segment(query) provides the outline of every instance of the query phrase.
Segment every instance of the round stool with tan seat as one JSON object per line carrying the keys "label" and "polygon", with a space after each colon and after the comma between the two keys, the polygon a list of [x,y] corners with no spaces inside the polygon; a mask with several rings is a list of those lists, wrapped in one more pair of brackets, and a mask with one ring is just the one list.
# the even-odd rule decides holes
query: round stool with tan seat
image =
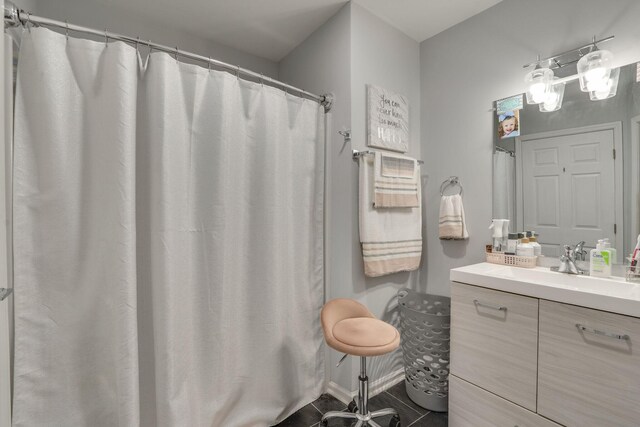
{"label": "round stool with tan seat", "polygon": [[333,411],[325,413],[321,422],[321,426],[327,426],[330,419],[335,418],[345,418],[357,420],[355,427],[361,427],[365,426],[382,427],[372,419],[383,416],[392,415],[389,427],[400,427],[400,422],[397,411],[391,408],[370,412],[368,408],[368,379],[366,371],[366,357],[384,355],[396,349],[400,342],[400,336],[396,328],[389,324],[378,319],[363,305],[351,299],[334,299],[325,304],[321,313],[321,319],[325,340],[330,347],[341,352],[345,353],[339,364],[343,361],[347,355],[360,356],[359,390],[357,402],[350,403],[348,412]]}

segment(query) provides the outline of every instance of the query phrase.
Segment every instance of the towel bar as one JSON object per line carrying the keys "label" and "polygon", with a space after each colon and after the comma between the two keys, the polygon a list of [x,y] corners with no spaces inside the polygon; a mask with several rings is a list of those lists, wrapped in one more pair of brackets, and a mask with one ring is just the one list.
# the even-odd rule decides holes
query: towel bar
{"label": "towel bar", "polygon": [[[364,151],[354,150],[356,149],[352,150],[352,157],[354,161],[357,161],[359,157],[371,155],[374,155],[375,153],[374,151],[370,151],[368,150]],[[424,164],[424,160],[417,160],[418,164]]]}

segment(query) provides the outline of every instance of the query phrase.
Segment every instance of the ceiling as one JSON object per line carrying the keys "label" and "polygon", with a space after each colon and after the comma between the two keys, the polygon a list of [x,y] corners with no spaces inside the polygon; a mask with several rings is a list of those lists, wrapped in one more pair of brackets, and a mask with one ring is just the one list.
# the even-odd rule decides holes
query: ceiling
{"label": "ceiling", "polygon": [[[346,4],[348,0],[184,0],[177,2],[173,0],[92,0],[122,10],[146,16],[151,20],[189,32],[197,36],[229,46],[245,52],[278,62]],[[359,4],[419,42],[448,28],[496,4],[499,0],[354,0]]]}
{"label": "ceiling", "polygon": [[353,0],[415,40],[421,42],[481,12],[503,0],[397,0],[393,1],[387,0]]}

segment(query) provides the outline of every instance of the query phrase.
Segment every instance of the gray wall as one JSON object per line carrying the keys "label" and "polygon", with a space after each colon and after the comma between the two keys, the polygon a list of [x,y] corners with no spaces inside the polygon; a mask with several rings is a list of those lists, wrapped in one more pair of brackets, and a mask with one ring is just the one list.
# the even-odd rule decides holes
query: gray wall
{"label": "gray wall", "polygon": [[[351,67],[350,63],[351,47],[349,42],[351,35],[351,8],[348,4],[282,60],[279,65],[280,80],[319,94],[332,92],[336,99],[331,112],[327,115],[326,140],[327,149],[325,171],[326,180],[325,213],[325,294],[327,299],[352,296],[351,269],[352,204],[351,183],[354,166],[350,159],[350,146],[343,146],[343,139],[336,131],[350,129],[351,113]],[[346,390],[352,390],[354,365],[350,357],[339,368],[335,366],[340,355],[327,349],[326,377]]]}
{"label": "gray wall", "polygon": [[254,56],[220,44],[165,25],[161,25],[144,16],[124,12],[114,7],[102,3],[79,0],[13,0],[17,6],[34,14],[49,18],[98,29],[106,28],[110,31],[147,40],[170,46],[177,46],[182,50],[186,50],[206,56],[210,56],[221,61],[247,68],[277,78],[277,64],[272,61]]}
{"label": "gray wall", "polygon": [[[427,258],[424,266],[429,292],[449,295],[449,269],[483,261],[485,244],[489,241],[488,227],[492,216],[491,187],[494,119],[491,102],[524,91],[524,72],[522,65],[535,60],[537,53],[544,57],[570,49],[589,41],[594,34],[598,37],[617,36],[605,46],[615,54],[616,65],[623,65],[640,59],[640,26],[638,22],[640,3],[636,0],[611,0],[606,2],[595,0],[505,0],[495,6],[421,43],[422,135],[423,151],[429,176],[426,199],[427,211]],[[449,175],[459,175],[464,188],[464,200],[470,238],[467,242],[438,241],[439,184]]]}
{"label": "gray wall", "polygon": [[[351,149],[366,150],[366,83],[373,83],[407,96],[410,104],[410,154],[419,158],[421,154],[420,133],[420,59],[419,44],[358,5],[350,3],[305,41],[281,62],[279,71],[281,80],[318,93],[329,91],[336,93],[336,103],[331,113],[332,127],[328,129],[328,159],[326,172],[328,183],[326,299],[344,297],[357,299],[367,306],[378,317],[393,323],[398,321],[394,308],[397,289],[407,286],[417,287],[418,272],[396,274],[373,279],[365,279],[358,230],[358,167],[351,157]],[[357,384],[358,361],[352,358],[336,369],[335,364],[340,356],[336,351],[330,351],[327,366],[329,380],[348,390],[356,390]],[[399,352],[388,356],[372,359],[368,365],[371,379],[378,379],[402,368]],[[353,141],[345,145],[337,130],[352,129]]]}
{"label": "gray wall", "polygon": [[[423,156],[420,141],[420,49],[418,43],[356,3],[352,3],[351,22],[351,110],[353,139],[351,144],[354,149],[367,150],[366,84],[374,84],[403,95],[407,97],[409,102],[409,155],[419,159]],[[359,242],[358,207],[358,167],[352,160],[350,165],[344,165],[352,172],[350,194],[350,217],[353,225],[350,244],[352,253],[351,297],[357,299],[369,308],[377,317],[396,325],[399,321],[396,306],[396,296],[398,289],[405,287],[417,288],[419,281],[419,271],[393,274],[376,278],[365,278],[364,273],[361,246]],[[369,364],[370,378],[377,379],[403,368],[401,351],[384,356],[372,358]]]}

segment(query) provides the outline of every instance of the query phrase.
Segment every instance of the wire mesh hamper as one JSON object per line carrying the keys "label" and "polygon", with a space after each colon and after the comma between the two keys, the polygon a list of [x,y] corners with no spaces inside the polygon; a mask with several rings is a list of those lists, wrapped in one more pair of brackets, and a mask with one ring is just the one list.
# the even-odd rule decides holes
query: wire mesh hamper
{"label": "wire mesh hamper", "polygon": [[450,298],[441,296],[419,293],[409,289],[401,289],[398,293],[398,300],[400,315],[401,344],[405,368],[405,381],[406,391],[411,400],[420,406],[436,412],[445,412],[448,408],[448,385],[450,345]]}

